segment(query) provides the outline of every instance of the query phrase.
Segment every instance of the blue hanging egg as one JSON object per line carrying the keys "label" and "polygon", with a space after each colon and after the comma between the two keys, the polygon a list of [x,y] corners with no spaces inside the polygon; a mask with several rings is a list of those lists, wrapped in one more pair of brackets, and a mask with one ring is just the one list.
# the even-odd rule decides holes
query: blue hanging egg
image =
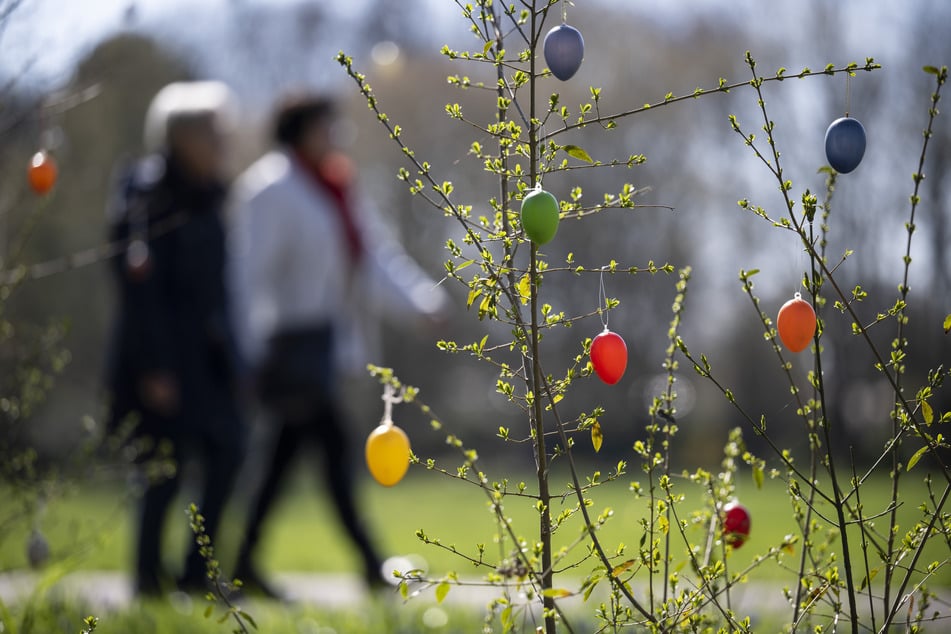
{"label": "blue hanging egg", "polygon": [[825,134],[825,150],[828,162],[837,172],[844,174],[852,172],[860,163],[864,155],[866,147],[866,134],[863,126],[856,118],[844,117],[836,120],[830,125]]}
{"label": "blue hanging egg", "polygon": [[562,81],[566,81],[572,77],[581,66],[584,55],[584,41],[580,31],[570,25],[562,24],[551,29],[547,34],[544,41],[544,55],[546,63],[554,76]]}

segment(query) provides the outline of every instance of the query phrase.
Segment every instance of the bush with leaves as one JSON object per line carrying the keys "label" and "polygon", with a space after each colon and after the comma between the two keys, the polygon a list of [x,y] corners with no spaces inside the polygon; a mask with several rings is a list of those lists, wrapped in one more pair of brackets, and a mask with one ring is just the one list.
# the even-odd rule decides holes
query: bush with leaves
{"label": "bush with leaves", "polygon": [[[901,618],[911,632],[948,616],[933,600],[927,582],[950,562],[951,516],[946,509],[951,476],[945,462],[947,442],[939,430],[951,414],[934,412],[928,402],[947,377],[947,368],[933,369],[924,387],[905,384],[908,274],[925,157],[947,68],[925,67],[936,78],[912,195],[900,296],[869,321],[858,306],[868,299],[859,286],[847,291],[837,279],[847,260],[833,261],[825,251],[837,175],[830,169],[823,199],[807,191],[796,198],[792,179],[785,173],[762,86],[768,83],[875,71],[875,61],[764,75],[747,53],[748,80],[730,82],[721,78],[711,86],[619,112],[604,112],[601,88],[590,88],[590,100],[575,111],[561,101],[542,59],[542,38],[555,20],[566,17],[566,0],[525,0],[457,2],[479,46],[471,52],[442,48],[446,58],[493,70],[494,81],[479,82],[462,73],[448,79],[463,91],[488,96],[498,105],[495,121],[470,120],[460,102],[446,105],[447,115],[478,135],[469,151],[475,165],[497,177],[498,191],[486,202],[492,213],[480,214],[476,203],[458,199],[451,180],[404,141],[404,129],[390,119],[352,58],[341,52],[338,59],[408,163],[397,174],[410,191],[456,225],[464,237],[447,241],[446,277],[463,285],[471,313],[505,326],[472,343],[438,342],[447,353],[469,355],[498,369],[497,392],[524,415],[524,427],[499,427],[501,442],[532,444],[536,479],[531,485],[492,477],[482,469],[477,452],[451,432],[445,440],[463,456],[456,467],[412,455],[411,461],[439,475],[483,490],[495,517],[494,554],[481,543],[468,552],[419,530],[422,542],[452,551],[484,574],[477,580],[452,573],[433,579],[418,571],[401,572],[401,591],[432,586],[440,602],[454,585],[491,585],[499,590],[486,615],[486,631],[520,631],[525,623],[545,633],[580,631],[567,602],[580,595],[604,631],[632,627],[658,631],[753,631],[751,615],[735,613],[729,593],[752,579],[763,562],[775,561],[791,575],[779,598],[788,606],[788,616],[778,615],[786,630],[887,630]],[[766,415],[746,410],[706,355],[694,352],[679,334],[692,269],[617,261],[608,255],[601,262],[553,261],[525,233],[518,211],[521,201],[545,180],[571,192],[559,205],[562,224],[610,209],[638,209],[641,190],[627,183],[618,192],[592,198],[582,191],[586,169],[635,168],[647,159],[642,154],[597,162],[583,148],[561,141],[569,131],[599,127],[606,133],[669,105],[733,91],[749,93],[758,105],[760,138],[734,115],[728,122],[779,185],[781,212],[742,199],[739,206],[801,246],[808,260],[801,283],[819,324],[810,352],[792,360],[779,344],[775,325],[754,293],[754,270],[740,272],[740,282],[778,359],[778,380],[788,382],[808,449],[794,452],[772,440]],[[555,368],[543,337],[549,332],[607,315],[619,303],[602,292],[600,305],[557,307],[546,301],[544,281],[555,275],[582,280],[640,275],[676,275],[676,293],[663,365],[668,381],[650,405],[643,437],[635,442],[630,462],[622,460],[607,473],[582,473],[573,453],[578,437],[589,436],[597,451],[604,437],[601,406],[572,402],[572,386],[592,375],[589,338],[580,338],[570,367]],[[823,342],[830,336],[856,336],[866,341],[870,359],[894,390],[893,423],[880,456],[870,464],[838,463],[842,448],[834,446],[823,374]],[[721,471],[672,471],[671,450],[678,438],[676,378],[683,361],[723,394],[745,424],[727,437]],[[728,567],[738,542],[724,534],[724,508],[733,498],[741,470],[761,486],[767,477],[784,481],[798,532],[767,548],[740,571]],[[604,543],[598,532],[613,517],[610,508],[596,513],[597,487],[638,473],[631,487],[632,500],[645,504],[645,517],[632,535],[636,547]],[[899,525],[897,511],[911,469],[925,456],[940,468],[936,482],[930,477],[915,525]],[[392,369],[371,366],[371,373],[423,411],[438,434],[450,429]],[[891,478],[891,501],[885,509],[866,509],[862,503],[863,484],[881,471]],[[505,505],[529,501],[537,511],[537,526],[515,526]],[[898,329],[890,352],[879,351],[868,332],[892,324]],[[759,458],[745,448],[743,432],[761,435],[771,453]],[[557,490],[553,470],[565,465],[568,487]],[[926,547],[937,545],[941,558],[925,561]],[[702,506],[686,502],[688,489],[702,495]],[[554,534],[567,533],[566,546],[555,549]],[[555,240],[571,241],[566,230]],[[590,572],[577,582],[578,569]]]}

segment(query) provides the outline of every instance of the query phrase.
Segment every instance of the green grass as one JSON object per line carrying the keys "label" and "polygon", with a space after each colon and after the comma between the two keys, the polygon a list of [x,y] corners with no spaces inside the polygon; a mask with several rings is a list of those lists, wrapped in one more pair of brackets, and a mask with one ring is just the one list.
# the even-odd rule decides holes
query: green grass
{"label": "green grass", "polygon": [[[477,611],[435,606],[429,602],[404,604],[397,601],[374,599],[361,606],[328,611],[306,606],[259,602],[253,602],[246,607],[258,628],[247,627],[252,632],[265,632],[269,634],[417,634],[422,633],[479,632],[484,618]],[[225,613],[219,606],[208,618],[204,615],[208,604],[204,599],[180,597],[173,601],[135,603],[122,609],[95,613],[99,620],[96,634],[218,634],[234,631],[236,624],[230,617],[220,622]],[[16,606],[5,614],[0,611],[0,623],[6,632],[30,632],[74,634],[79,632],[84,619],[92,610],[73,601],[62,599],[51,593],[40,598],[34,606]]]}
{"label": "green grass", "polygon": [[[385,489],[365,480],[359,489],[368,520],[385,554],[421,554],[428,560],[432,576],[438,577],[453,569],[464,576],[484,574],[446,550],[422,544],[415,536],[417,529],[473,555],[479,543],[486,544],[487,558],[496,558],[499,549],[493,542],[498,527],[479,488],[414,468],[413,475],[393,489]],[[482,611],[471,607],[436,606],[431,594],[404,605],[395,594],[369,599],[363,604],[333,608],[257,602],[246,607],[264,631],[274,634],[307,632],[313,634],[400,634],[412,632],[481,632]],[[328,500],[313,475],[300,468],[288,492],[276,508],[260,556],[267,571],[345,572],[359,569],[353,552],[339,527]],[[52,501],[41,522],[56,556],[73,555],[62,568],[129,569],[134,512],[132,502],[120,487],[79,488],[73,495]],[[102,612],[99,633],[171,634],[181,632],[200,634],[233,630],[233,625],[203,618],[206,603],[199,598],[184,602],[133,603],[116,611]],[[731,572],[741,570],[753,557],[782,542],[785,535],[796,532],[784,484],[769,480],[758,490],[747,475],[738,484],[739,499],[751,510],[753,521],[751,539],[727,559]],[[0,603],[0,623],[7,632],[76,632],[90,608],[62,597],[56,585],[35,597],[33,604],[20,602],[6,610]],[[647,499],[634,497],[627,486],[632,477],[595,489],[591,511],[595,516],[610,506],[614,514],[600,535],[606,548],[613,552],[620,543],[629,544],[625,558],[633,557],[642,531],[640,525]],[[170,545],[169,564],[179,561],[190,540],[184,509],[189,498],[185,495],[176,505],[167,529]],[[25,567],[26,527],[0,534],[0,568],[7,569]],[[750,582],[793,585],[796,577],[787,569],[797,566],[799,547],[780,564],[767,562],[750,575]],[[537,516],[528,498],[508,498],[505,509],[522,536],[531,540],[537,531]],[[900,515],[904,531],[918,515],[915,506],[926,497],[920,473],[906,479]],[[220,558],[227,565],[233,555],[239,535],[242,513],[237,504],[228,513],[226,530],[218,545]],[[875,478],[861,491],[867,514],[884,510],[889,497],[889,481]],[[684,518],[703,504],[696,487],[677,477],[675,486],[688,496],[679,511]],[[574,590],[594,564],[589,561],[561,576],[559,586]],[[558,545],[568,544],[578,536],[581,524],[573,519],[556,535]],[[935,540],[921,563],[949,558],[946,544]],[[585,631],[584,619],[593,618],[593,606],[572,616],[573,623]],[[671,533],[675,559],[684,562],[684,546],[676,534]],[[859,578],[864,574],[856,532],[853,547]],[[933,584],[951,585],[946,566]],[[691,527],[691,538],[699,543],[703,530]],[[564,508],[559,500],[553,507],[556,514]],[[634,584],[645,580],[642,572]]]}
{"label": "green grass", "polygon": [[[483,574],[447,550],[422,544],[415,535],[418,529],[475,557],[478,544],[486,544],[487,560],[496,561],[500,553],[493,540],[498,529],[483,492],[475,487],[415,468],[409,478],[390,490],[364,480],[359,493],[371,529],[385,555],[418,553],[425,557],[433,574],[440,575],[452,570],[464,575]],[[329,501],[314,476],[301,468],[270,519],[260,553],[262,568],[272,571],[288,570],[330,572],[358,570],[355,554],[340,528]],[[134,503],[121,488],[82,488],[75,494],[51,503],[41,522],[56,556],[80,551],[79,566],[88,569],[129,569]],[[758,490],[747,476],[738,483],[739,498],[750,510],[753,519],[750,540],[727,560],[732,571],[741,570],[754,556],[782,543],[785,534],[797,534],[783,483],[769,480]],[[613,552],[620,543],[628,544],[627,557],[633,557],[642,532],[640,522],[647,502],[628,491],[629,478],[604,485],[591,493],[593,516],[610,507],[614,515],[600,534],[606,549]],[[190,499],[183,496],[175,505],[167,530],[169,564],[173,569],[190,540],[184,508]],[[26,526],[3,535],[0,544],[0,569],[25,568]],[[531,541],[537,533],[537,516],[529,499],[509,497],[505,507],[520,535]],[[906,477],[900,512],[903,532],[918,515],[916,506],[926,497],[921,473]],[[217,546],[226,571],[236,549],[243,513],[236,501],[226,519],[226,527]],[[885,479],[872,479],[861,491],[866,514],[878,513],[887,506],[889,484]],[[676,486],[688,496],[686,502],[677,509],[683,519],[703,504],[696,486],[678,478]],[[793,581],[792,574],[770,561],[757,570],[754,579]],[[556,535],[558,546],[570,544],[579,534],[581,523],[572,518]],[[948,559],[946,543],[935,540],[922,562]],[[675,556],[682,560],[685,549],[678,535],[671,533]],[[575,504],[574,498],[553,502],[553,515]],[[785,556],[785,566],[794,567],[798,564],[798,545],[794,554]],[[859,533],[852,531],[852,552],[859,556]],[[585,563],[570,576],[583,577],[592,566]],[[702,528],[690,528],[692,540],[702,541]],[[951,575],[943,571],[938,581],[951,586]],[[870,554],[873,567],[878,558]]]}

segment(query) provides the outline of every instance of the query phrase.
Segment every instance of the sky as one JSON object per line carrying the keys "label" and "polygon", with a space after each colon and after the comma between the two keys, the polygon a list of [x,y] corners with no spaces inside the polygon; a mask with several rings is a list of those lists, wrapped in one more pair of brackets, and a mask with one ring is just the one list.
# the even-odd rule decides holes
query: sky
{"label": "sky", "polygon": [[[122,27],[127,15],[134,6],[135,24],[147,28],[172,16],[192,16],[188,25],[193,28],[205,21],[215,21],[216,15],[234,5],[267,4],[273,6],[297,4],[308,1],[342,15],[359,13],[371,0],[204,0],[200,3],[184,0],[24,0],[0,36],[0,73],[6,74],[28,62],[32,79],[44,82],[64,81],[74,60],[105,35]],[[823,5],[825,0],[792,1],[763,3],[755,0],[575,0],[571,11],[583,11],[599,5],[628,6],[636,13],[675,26],[686,15],[704,14],[731,23],[755,22],[757,29],[773,29],[776,38],[810,38],[808,14]],[[903,24],[911,14],[910,8],[926,9],[932,0],[909,3],[902,0],[881,0],[871,3],[861,0],[840,0],[837,5],[848,5],[849,15],[855,16],[839,36],[849,44],[876,41],[876,50],[887,53],[889,48],[908,45],[899,38],[887,35],[902,32]],[[429,0],[429,10],[436,13],[436,25],[459,12],[453,0]],[[398,11],[403,0],[384,0],[384,5]],[[763,21],[764,14],[774,15],[775,19]],[[15,0],[0,0],[1,7]]]}
{"label": "sky", "polygon": [[[204,0],[196,7],[196,3],[183,0],[24,0],[23,4],[15,11],[10,22],[0,34],[0,73],[5,75],[29,63],[31,75],[39,82],[56,84],[68,78],[74,62],[106,35],[124,27],[127,18],[134,14],[134,25],[147,29],[172,15],[180,15],[197,10],[201,19],[213,20],[216,14],[235,4],[266,4],[274,6],[299,4],[302,0]],[[350,0],[346,2],[333,2],[334,10],[340,13],[360,10],[367,0]],[[0,7],[5,6],[4,0],[0,0]]]}

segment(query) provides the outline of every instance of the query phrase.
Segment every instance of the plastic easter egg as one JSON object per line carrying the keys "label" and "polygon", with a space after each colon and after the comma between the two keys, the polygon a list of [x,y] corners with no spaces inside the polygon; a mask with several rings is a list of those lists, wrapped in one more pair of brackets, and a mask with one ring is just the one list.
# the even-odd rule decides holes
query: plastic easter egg
{"label": "plastic easter egg", "polygon": [[521,222],[526,235],[537,244],[541,245],[550,242],[554,237],[558,229],[560,210],[558,201],[552,194],[540,188],[536,188],[524,197],[521,204]]}
{"label": "plastic easter egg", "polygon": [[863,125],[856,119],[848,117],[836,119],[828,128],[825,135],[825,150],[828,162],[837,172],[844,174],[852,172],[860,163],[864,155],[866,147],[866,134]]}
{"label": "plastic easter egg", "polygon": [[394,486],[402,480],[409,468],[411,449],[409,439],[402,429],[391,423],[383,423],[371,432],[367,439],[365,447],[365,456],[368,469],[375,480],[380,484],[387,487]]}
{"label": "plastic easter egg", "polygon": [[48,154],[44,151],[39,151],[33,155],[27,170],[28,182],[30,186],[37,195],[44,195],[50,191],[54,186],[56,182],[58,174],[58,170],[55,160]]}
{"label": "plastic easter egg", "polygon": [[623,339],[617,334],[606,328],[593,339],[590,350],[590,359],[595,372],[601,380],[610,385],[618,383],[625,373],[628,359],[627,347]]}
{"label": "plastic easter egg", "polygon": [[815,312],[811,304],[801,298],[800,294],[796,293],[794,297],[783,305],[779,311],[776,324],[778,333],[782,342],[791,352],[797,353],[807,348],[814,337],[817,327],[817,320]]}
{"label": "plastic easter egg", "polygon": [[743,506],[735,501],[731,501],[723,507],[723,533],[725,541],[734,548],[739,548],[744,544],[750,533],[751,527],[751,517],[749,511]]}
{"label": "plastic easter egg", "polygon": [[580,31],[570,25],[562,24],[551,29],[545,37],[543,47],[545,61],[554,76],[562,81],[567,81],[577,72],[582,63],[584,55],[584,41]]}
{"label": "plastic easter egg", "polygon": [[35,569],[41,567],[49,560],[50,552],[49,544],[43,534],[37,529],[33,529],[27,541],[27,559],[31,567]]}

